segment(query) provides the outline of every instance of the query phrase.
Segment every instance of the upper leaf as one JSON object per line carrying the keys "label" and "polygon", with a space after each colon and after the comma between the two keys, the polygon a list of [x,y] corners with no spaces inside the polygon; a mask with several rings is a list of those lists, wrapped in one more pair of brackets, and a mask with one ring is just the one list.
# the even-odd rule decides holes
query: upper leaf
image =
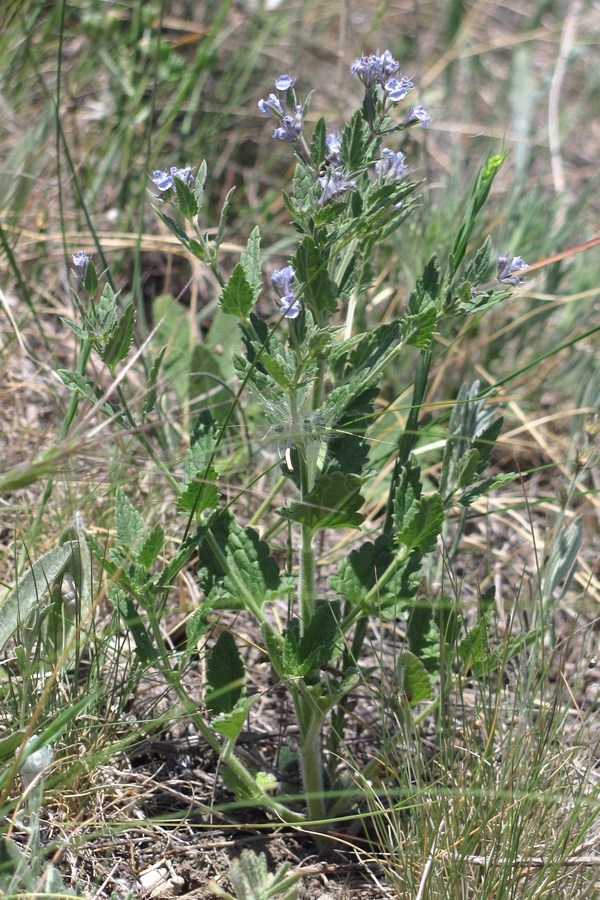
{"label": "upper leaf", "polygon": [[208,653],[207,670],[206,705],[214,713],[230,713],[245,691],[245,667],[233,636],[229,631],[222,631],[214,645]]}
{"label": "upper leaf", "polygon": [[228,282],[223,289],[220,299],[220,306],[223,311],[236,316],[241,319],[247,319],[255,301],[255,291],[252,285],[248,280],[243,264],[239,262],[235,267],[231,276]]}
{"label": "upper leaf", "polygon": [[363,480],[355,475],[336,471],[318,478],[312,490],[305,496],[304,500],[292,503],[287,508],[279,508],[278,512],[283,517],[307,526],[313,533],[322,528],[358,528],[365,518],[358,511],[365,500],[360,494]]}
{"label": "upper leaf", "polygon": [[259,539],[257,531],[249,527],[243,528],[237,523],[232,513],[224,509],[211,514],[206,525],[201,529],[198,551],[200,565],[198,572],[204,590],[207,595],[207,603],[215,607],[240,608],[259,606],[284,589],[277,562],[270,554],[268,545]]}

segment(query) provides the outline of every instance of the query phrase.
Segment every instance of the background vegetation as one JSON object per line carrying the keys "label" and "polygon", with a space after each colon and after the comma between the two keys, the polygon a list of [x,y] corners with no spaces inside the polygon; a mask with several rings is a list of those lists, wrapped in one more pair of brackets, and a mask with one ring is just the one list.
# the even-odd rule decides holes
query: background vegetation
{"label": "background vegetation", "polygon": [[[42,734],[57,750],[42,810],[48,840],[24,855],[36,888],[53,858],[70,890],[99,897],[148,889],[147,870],[160,862],[172,897],[224,878],[237,827],[263,829],[271,863],[288,859],[301,871],[306,897],[328,890],[335,896],[480,897],[591,897],[598,888],[598,710],[599,356],[598,146],[599,136],[598,8],[583,2],[368,2],[304,0],[285,2],[25,2],[5,5],[0,40],[3,115],[0,136],[0,358],[3,376],[0,409],[0,576],[7,589],[72,526],[76,512],[99,544],[110,544],[116,491],[122,486],[149,523],[175,521],[165,474],[118,425],[82,403],[76,413],[57,371],[77,365],[77,339],[62,321],[74,318],[70,254],[84,248],[137,311],[137,360],[125,377],[143,401],[145,378],[160,347],[168,345],[157,407],[159,422],[147,435],[168,470],[180,471],[194,417],[207,403],[208,383],[233,377],[229,357],[240,341],[216,313],[219,288],[209,270],[188,255],[156,218],[147,190],[152,169],[208,163],[206,229],[215,229],[227,193],[235,186],[224,248],[234,264],[254,224],[260,222],[267,266],[281,267],[295,243],[279,190],[291,181],[290,158],[255,105],[282,72],[294,74],[303,93],[316,89],[310,116],[341,125],[361,94],[348,69],[359,53],[389,48],[419,85],[419,97],[433,117],[429,130],[411,131],[404,148],[423,183],[421,208],[392,239],[360,325],[367,330],[401,310],[432,252],[447,253],[474,174],[489,152],[508,151],[476,243],[491,235],[497,255],[522,255],[532,269],[518,296],[438,337],[431,393],[431,445],[445,438],[446,412],[466,379],[490,384],[507,420],[494,459],[495,470],[522,476],[480,504],[478,515],[447,536],[446,553],[432,564],[428,582],[459,598],[468,624],[493,585],[498,648],[514,630],[541,629],[521,659],[490,679],[474,679],[468,668],[456,674],[441,723],[409,725],[394,702],[385,658],[395,639],[391,626],[374,624],[371,637],[376,676],[360,697],[355,742],[346,748],[360,784],[362,754],[382,744],[378,777],[366,783],[362,832],[340,824],[340,845],[348,849],[332,863],[301,866],[307,847],[247,811],[235,817],[214,780],[218,761],[194,755],[192,730],[151,668],[139,667],[98,571],[92,574],[93,656],[77,655],[58,677],[44,667],[45,647],[25,627],[5,649],[0,684],[2,738]],[[249,486],[257,458],[275,460],[278,442],[251,408],[228,429],[231,463],[223,490],[243,493],[249,519],[260,509],[265,525],[278,500],[264,484]],[[408,355],[391,374],[385,393],[393,407],[377,440],[392,441],[405,422],[414,358]],[[8,833],[26,845],[22,790],[8,750],[0,796]],[[165,627],[175,645],[198,592],[191,573],[178,581]],[[399,773],[421,792],[410,813],[380,789]],[[242,617],[232,625],[246,641],[257,687],[265,687],[261,659]],[[367,499],[370,521],[381,515],[386,490],[376,478]],[[273,693],[255,720],[267,733]],[[227,386],[210,395],[210,403],[227,403]],[[188,860],[189,848],[203,847],[202,859]]]}

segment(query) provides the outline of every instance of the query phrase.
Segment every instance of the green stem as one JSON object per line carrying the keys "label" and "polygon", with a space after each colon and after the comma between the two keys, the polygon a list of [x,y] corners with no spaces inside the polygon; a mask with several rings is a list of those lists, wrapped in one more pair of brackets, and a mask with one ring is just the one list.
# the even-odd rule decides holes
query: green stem
{"label": "green stem", "polygon": [[179,673],[169,664],[169,653],[164,643],[157,617],[149,610],[151,625],[158,652],[161,670],[169,685],[183,705],[185,713],[189,715],[198,731],[211,748],[221,757],[229,770],[243,787],[251,798],[253,803],[266,809],[280,817],[282,821],[292,824],[301,824],[306,820],[303,815],[295,812],[276,800],[259,787],[256,780],[235,755],[229,741],[222,744],[212,731],[203,717],[198,711],[197,703],[190,698],[181,683]]}
{"label": "green stem", "polygon": [[[323,716],[317,704],[309,693],[310,689],[303,682],[299,690],[292,690],[292,694],[297,718],[301,734],[301,740],[299,746],[299,758],[303,782],[306,805],[309,819],[316,825],[325,821],[327,817],[325,803],[324,776],[322,758],[322,734]],[[321,689],[317,684],[316,689]]]}

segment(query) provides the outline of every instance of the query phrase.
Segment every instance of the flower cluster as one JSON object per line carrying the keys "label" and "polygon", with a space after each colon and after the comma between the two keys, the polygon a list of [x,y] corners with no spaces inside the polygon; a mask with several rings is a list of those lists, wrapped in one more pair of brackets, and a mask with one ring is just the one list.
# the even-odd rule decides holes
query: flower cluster
{"label": "flower cluster", "polygon": [[152,174],[151,179],[161,193],[167,191],[174,187],[174,179],[176,178],[186,184],[193,184],[192,167],[179,168],[172,166],[169,171],[155,170]]}
{"label": "flower cluster", "polygon": [[266,100],[262,99],[258,102],[259,110],[265,115],[273,114],[279,119],[280,124],[275,130],[273,136],[279,140],[291,142],[298,141],[302,134],[303,122],[302,106],[296,103],[293,88],[294,80],[291,76],[283,74],[275,82],[275,89],[283,95],[289,95],[293,106],[293,114],[289,114],[286,107],[287,96],[282,101],[276,93],[271,93]]}
{"label": "flower cluster", "polygon": [[271,277],[272,284],[278,296],[280,307],[280,312],[284,317],[292,319],[297,318],[300,312],[300,308],[294,294],[292,284],[295,278],[295,273],[292,265],[287,265],[283,269],[274,271]]}
{"label": "flower cluster", "polygon": [[388,181],[400,180],[408,174],[409,167],[405,160],[405,156],[401,151],[395,152],[388,148],[383,148],[382,153],[383,159],[375,164],[375,170],[382,180],[390,180]]}
{"label": "flower cluster", "polygon": [[522,270],[529,268],[528,264],[526,264],[520,256],[515,257],[499,257],[497,261],[497,281],[514,286],[518,285],[522,281],[518,273]]}
{"label": "flower cluster", "polygon": [[324,175],[319,177],[319,181],[321,188],[321,196],[319,200],[320,205],[324,205],[327,201],[335,199],[343,192],[357,189],[356,181],[349,179],[347,170],[342,166],[328,170]]}
{"label": "flower cluster", "polygon": [[[384,95],[384,108],[387,101],[395,104],[405,99],[415,85],[407,75],[399,75],[400,64],[392,57],[391,51],[387,50],[380,54],[373,54],[356,59],[351,67],[351,73],[358,76],[367,89],[380,87]],[[403,120],[403,125],[407,127],[419,122],[425,126],[430,124],[430,117],[422,106],[416,106],[410,110]]]}

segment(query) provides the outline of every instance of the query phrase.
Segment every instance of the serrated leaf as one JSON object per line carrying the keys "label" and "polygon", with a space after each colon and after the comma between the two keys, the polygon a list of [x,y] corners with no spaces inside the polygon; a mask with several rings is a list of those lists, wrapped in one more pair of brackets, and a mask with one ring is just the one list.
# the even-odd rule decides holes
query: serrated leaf
{"label": "serrated leaf", "polygon": [[83,329],[74,323],[64,317],[60,316],[60,321],[68,328],[78,337],[81,339],[90,339],[93,335],[87,330]]}
{"label": "serrated leaf", "polygon": [[511,482],[520,477],[519,473],[506,473],[490,477],[470,487],[461,494],[459,498],[460,505],[467,507],[471,506],[477,499],[495,489]]}
{"label": "serrated leaf", "polygon": [[142,411],[145,416],[154,409],[157,397],[156,385],[160,369],[167,347],[163,346],[159,351],[155,358],[147,378],[146,389]]}
{"label": "serrated leaf", "polygon": [[245,724],[250,709],[258,698],[258,693],[250,697],[241,697],[229,712],[223,712],[216,716],[211,722],[212,728],[219,734],[235,744]]}
{"label": "serrated leaf", "polygon": [[187,621],[186,626],[186,633],[187,649],[189,653],[197,652],[200,641],[211,628],[210,615],[210,610],[204,606],[194,611]]}
{"label": "serrated leaf", "polygon": [[305,236],[298,247],[293,262],[294,268],[298,281],[303,283],[302,301],[318,314],[325,312],[334,313],[337,309],[337,301],[335,287],[330,278],[327,271],[327,261],[328,257],[321,253],[311,237]]}
{"label": "serrated leaf", "polygon": [[156,661],[158,655],[131,595],[126,591],[113,585],[108,589],[108,597],[118,611],[132,636],[138,658],[143,665],[148,665]]}
{"label": "serrated leaf", "polygon": [[135,553],[136,545],[145,537],[146,529],[145,523],[142,517],[135,509],[129,500],[123,489],[118,487],[115,496],[115,521],[116,529],[115,544],[127,553]]}
{"label": "serrated leaf", "polygon": [[[392,563],[393,557],[390,539],[385,535],[379,535],[374,543],[366,542],[357,549],[352,550],[347,558],[342,558],[339,565],[338,574],[330,577],[329,582],[335,592],[339,594],[356,606],[361,606],[365,596],[371,591],[379,579]],[[382,592],[388,590],[382,586]]]}
{"label": "serrated leaf", "polygon": [[406,466],[403,467],[396,493],[394,505],[395,543],[411,548],[418,547],[422,553],[427,553],[435,548],[437,538],[444,520],[444,509],[441,497],[437,492],[426,496],[421,496],[422,487],[420,477],[420,468],[411,456]]}
{"label": "serrated leaf", "polygon": [[422,275],[417,281],[415,288],[411,294],[407,306],[407,313],[410,315],[418,315],[432,308],[436,308],[438,300],[440,287],[440,271],[437,256],[434,255],[428,262],[425,267]]}
{"label": "serrated leaf", "polygon": [[[258,533],[250,527],[242,528],[229,511],[219,511],[212,514],[201,533],[198,549],[200,567],[198,571],[202,584],[210,602],[214,600],[220,604],[227,600],[230,608],[244,608],[249,602],[251,606],[260,606],[283,588],[277,561],[270,555],[268,545],[259,539]],[[215,552],[216,547],[219,551],[218,556]]]}
{"label": "serrated leaf", "polygon": [[307,526],[313,533],[322,528],[358,528],[365,519],[358,511],[365,500],[360,494],[362,479],[355,475],[341,472],[333,472],[319,477],[312,490],[305,496],[304,500],[291,503],[288,507],[278,508],[278,513],[283,517]]}
{"label": "serrated leaf", "polygon": [[232,314],[243,320],[247,319],[255,301],[255,297],[253,289],[248,281],[242,265],[239,262],[235,267],[231,276],[228,282],[223,289],[219,302],[220,308],[226,313]]}
{"label": "serrated leaf", "polygon": [[424,701],[431,699],[433,692],[430,676],[422,662],[410,651],[404,651],[400,654],[396,667],[396,674],[399,686],[404,698],[411,708]]}
{"label": "serrated leaf", "polygon": [[91,260],[88,260],[83,281],[83,286],[86,293],[90,299],[94,297],[98,288],[99,283],[95,267]]}
{"label": "serrated leaf", "polygon": [[433,615],[434,611],[431,602],[425,599],[417,599],[414,604],[408,616],[407,627],[406,631],[409,649],[420,661],[429,673],[438,673],[440,663],[440,636]]}
{"label": "serrated leaf", "polygon": [[291,213],[294,215],[299,211],[301,212],[309,210],[314,206],[316,198],[318,184],[312,171],[308,166],[302,163],[298,163],[295,170],[293,178],[293,201],[290,201],[288,196],[284,194],[283,198]]}
{"label": "serrated leaf", "polygon": [[188,483],[178,496],[176,502],[177,511],[184,511],[193,512],[196,521],[200,522],[202,514],[206,509],[215,509],[219,502],[219,494],[215,483],[218,477],[216,470],[212,467],[197,473]]}
{"label": "serrated leaf", "polygon": [[299,620],[295,619],[289,622],[284,639],[283,647],[277,655],[281,662],[283,678],[291,678],[303,676],[318,669],[329,661],[339,634],[338,611],[337,604],[323,603],[318,606],[308,624],[303,635],[301,637]]}
{"label": "serrated leaf", "polygon": [[[65,370],[58,370],[58,374],[67,388],[78,394],[93,404],[101,400],[104,396],[104,392],[92,382],[79,373]],[[102,405],[101,408],[105,414],[127,428],[129,423],[126,420],[121,409],[118,405],[114,404],[109,401],[105,401]]]}
{"label": "serrated leaf", "polygon": [[326,123],[322,116],[317,122],[314,129],[310,147],[310,152],[311,158],[316,168],[319,168],[325,159],[327,153],[326,134]]}
{"label": "serrated leaf", "polygon": [[103,346],[99,346],[98,350],[100,357],[114,376],[116,367],[129,353],[133,340],[135,321],[135,309],[134,304],[130,303],[121,315],[110,333],[106,342]]}
{"label": "serrated leaf", "polygon": [[346,167],[351,171],[359,169],[366,162],[368,134],[361,112],[357,110],[354,114],[351,119],[343,129],[341,147],[341,157]]}
{"label": "serrated leaf", "polygon": [[260,231],[257,225],[252,231],[248,239],[246,248],[241,254],[240,259],[240,263],[243,269],[248,283],[252,289],[254,302],[257,299],[262,287],[262,274],[260,258]]}
{"label": "serrated leaf", "polygon": [[164,531],[159,522],[153,528],[144,541],[137,555],[137,562],[147,571],[154,562],[163,548],[164,542]]}
{"label": "serrated leaf", "polygon": [[207,671],[206,706],[215,714],[229,713],[233,710],[245,691],[245,667],[233,636],[229,631],[223,631],[207,655]]}
{"label": "serrated leaf", "polygon": [[181,178],[174,177],[173,182],[175,189],[179,208],[184,217],[191,218],[197,214],[199,208],[195,193]]}

